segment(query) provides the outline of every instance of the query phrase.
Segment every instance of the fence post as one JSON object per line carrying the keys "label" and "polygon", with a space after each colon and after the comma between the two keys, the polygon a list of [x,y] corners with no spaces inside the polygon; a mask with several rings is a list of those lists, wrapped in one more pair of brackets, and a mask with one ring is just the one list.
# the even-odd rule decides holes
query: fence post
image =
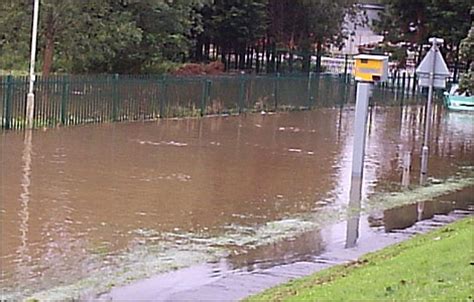
{"label": "fence post", "polygon": [[113,79],[113,102],[112,115],[112,119],[113,121],[117,121],[118,119],[118,103],[119,99],[118,86],[119,76],[118,74],[114,74]]}
{"label": "fence post", "polygon": [[397,71],[395,70],[396,71],[392,71],[391,86],[391,90],[394,91],[395,87],[396,79],[397,75]]}
{"label": "fence post", "polygon": [[245,110],[245,106],[246,88],[246,78],[242,75],[240,78],[240,82],[239,99],[239,114],[243,112]]}
{"label": "fence post", "polygon": [[402,97],[405,97],[406,83],[406,73],[404,70],[402,77]]}
{"label": "fence post", "polygon": [[6,93],[5,100],[4,113],[5,121],[4,128],[8,130],[9,129],[11,129],[12,108],[13,88],[14,83],[13,82],[13,77],[9,74],[6,79]]}
{"label": "fence post", "polygon": [[348,74],[347,76],[348,68],[348,54],[345,54],[344,69],[344,82],[347,83],[347,82]]}
{"label": "fence post", "polygon": [[417,80],[417,76],[415,72],[413,75],[413,82],[412,91],[412,95],[415,96],[416,92],[417,82],[416,84]]}
{"label": "fence post", "polygon": [[67,75],[63,77],[62,89],[61,104],[61,122],[62,126],[67,124],[67,120],[68,110],[67,104],[69,93],[68,95],[69,87],[69,78]]}
{"label": "fence post", "polygon": [[403,164],[402,183],[402,187],[407,190],[410,184],[410,180],[411,160],[411,152],[408,151],[403,154]]}
{"label": "fence post", "polygon": [[308,98],[307,102],[308,101],[307,105],[308,109],[311,109],[312,105],[312,95],[311,90],[312,92],[312,86],[313,72],[309,72],[308,79],[307,92]]}
{"label": "fence post", "polygon": [[277,73],[275,78],[274,85],[274,89],[273,93],[274,99],[274,106],[275,112],[278,108],[278,90],[280,75],[280,73]]}
{"label": "fence post", "polygon": [[205,80],[203,83],[203,91],[201,100],[201,104],[200,113],[201,117],[205,115],[206,113],[206,108],[208,99],[210,95],[210,93],[212,82],[211,80]]}
{"label": "fence post", "polygon": [[159,117],[162,118],[164,117],[164,113],[165,105],[164,107],[167,97],[167,89],[168,85],[167,83],[166,76],[163,76],[161,87],[162,88],[161,92],[159,112]]}
{"label": "fence post", "polygon": [[342,106],[347,102],[348,94],[348,87],[350,84],[345,81],[342,84],[342,96],[340,106]]}

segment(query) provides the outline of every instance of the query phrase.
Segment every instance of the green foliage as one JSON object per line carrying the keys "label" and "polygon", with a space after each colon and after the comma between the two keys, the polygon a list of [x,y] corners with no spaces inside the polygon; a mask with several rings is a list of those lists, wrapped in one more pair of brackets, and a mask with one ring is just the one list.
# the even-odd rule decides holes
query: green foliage
{"label": "green foliage", "polygon": [[184,65],[181,63],[170,61],[158,61],[157,59],[157,61],[147,65],[143,67],[142,72],[146,74],[164,74],[171,73],[177,70]]}
{"label": "green foliage", "polygon": [[266,10],[267,0],[242,0],[234,1],[225,0],[221,1],[216,1],[212,6],[213,14],[211,18],[210,26],[207,30],[211,30],[215,35],[215,39],[220,45],[233,47],[235,49],[255,42],[264,36],[266,29]]}
{"label": "green foliage", "polygon": [[[303,69],[309,70],[309,56],[316,49],[319,58],[329,45],[341,46],[350,31],[345,26],[348,19],[357,24],[366,23],[365,16],[359,12],[355,0],[127,0],[41,0],[38,54],[39,66],[46,76],[50,72],[83,73],[140,73],[162,69],[162,62],[209,61],[212,48],[225,63],[228,54],[236,54],[239,59],[239,68],[252,68],[252,52],[264,52],[274,66],[266,71],[274,70],[277,51],[298,53],[303,56]],[[374,24],[375,29],[386,36],[386,41],[393,42],[408,41],[410,46],[418,48],[429,36],[436,35],[445,38],[445,50],[449,53],[448,60],[455,61],[460,40],[467,35],[470,22],[469,11],[471,0],[380,0],[387,6],[379,21]],[[0,4],[0,70],[28,70],[33,0],[2,0]],[[292,68],[293,62],[288,62],[288,68]],[[317,69],[321,68],[318,60]]]}
{"label": "green foliage", "polygon": [[[324,47],[330,44],[338,46],[342,46],[343,39],[347,37],[349,33],[344,21],[349,18],[359,24],[364,23],[365,19],[363,15],[359,13],[356,5],[356,1],[350,0],[337,0],[329,1],[307,0],[270,0],[269,4],[270,26],[269,36],[274,39],[280,47],[289,49],[291,51],[296,50],[304,55],[303,70],[309,71],[310,63],[309,56],[313,51],[315,44],[317,49],[317,55],[320,59]],[[318,62],[317,70],[321,69]]]}
{"label": "green foliage", "polygon": [[132,0],[121,8],[130,13],[133,17],[135,25],[142,34],[139,40],[124,47],[121,47],[113,63],[112,69],[117,72],[134,73],[142,72],[145,69],[149,69],[163,61],[179,61],[187,57],[192,43],[190,38],[192,34],[191,29],[198,30],[199,19],[195,14],[195,8],[199,6],[200,2],[183,0],[175,1],[153,0]]}
{"label": "green foliage", "polygon": [[[73,0],[41,0],[38,54],[39,66],[45,75],[51,72],[80,73],[140,73],[154,71],[168,70],[169,62],[183,62],[194,56],[198,60],[209,59],[210,44],[220,50],[221,57],[236,52],[240,58],[240,67],[244,69],[247,51],[267,43],[267,52],[271,50],[275,61],[276,46],[309,54],[315,43],[319,43],[321,47],[329,43],[340,44],[346,34],[343,19],[354,12],[354,0],[315,1],[308,0],[99,0],[77,1]],[[33,0],[7,0],[0,3],[0,69],[5,70],[28,70]],[[203,57],[202,46],[207,45],[207,54]]]}
{"label": "green foliage", "polygon": [[[474,23],[471,23],[471,27],[469,32],[466,38],[462,40],[461,45],[460,53],[462,58],[469,64],[468,69],[461,77],[460,86],[460,91],[467,91],[472,94],[474,91],[474,32]],[[474,14],[474,6],[472,11]]]}
{"label": "green foliage", "polygon": [[[188,52],[190,45],[191,30],[199,27],[199,18],[195,16],[196,8],[202,5],[202,1],[196,0],[191,1],[183,0],[130,0],[126,1],[102,0],[77,1],[72,0],[42,0],[40,8],[39,43],[39,53],[38,58],[45,74],[50,71],[79,73],[94,72],[116,72],[137,73],[151,68],[164,61],[182,59]],[[28,64],[33,1],[23,0],[10,0],[0,2],[0,68],[27,70]],[[48,61],[52,61],[52,65],[48,67]]]}
{"label": "green foliage", "polygon": [[385,36],[385,41],[393,43],[408,42],[407,47],[415,50],[421,51],[421,45],[428,43],[428,38],[435,36],[445,39],[443,50],[447,53],[449,62],[453,62],[457,60],[457,52],[460,42],[467,34],[471,23],[470,10],[472,4],[472,0],[414,0],[410,1],[400,0],[383,0],[386,9],[380,14],[380,20],[373,23],[374,30],[380,34]]}
{"label": "green foliage", "polygon": [[0,1],[0,69],[7,70],[27,70],[29,61],[28,58],[28,48],[30,43],[28,31],[31,25],[24,21],[28,19],[28,9],[29,7],[25,1],[6,0],[4,1]]}
{"label": "green foliage", "polygon": [[448,226],[429,234],[417,236],[413,239],[366,256],[348,265],[339,266],[323,271],[312,276],[294,281],[251,298],[247,301],[387,301],[435,300],[444,301],[471,301],[473,297],[472,260],[472,230],[474,223],[472,217]]}

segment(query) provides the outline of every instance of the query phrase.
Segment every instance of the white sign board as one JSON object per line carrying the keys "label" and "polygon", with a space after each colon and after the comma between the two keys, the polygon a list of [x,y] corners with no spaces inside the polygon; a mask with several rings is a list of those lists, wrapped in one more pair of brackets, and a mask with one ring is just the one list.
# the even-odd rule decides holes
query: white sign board
{"label": "white sign board", "polygon": [[428,87],[431,85],[430,76],[431,72],[434,72],[434,78],[433,87],[438,88],[446,88],[446,80],[450,75],[449,70],[441,54],[441,53],[437,47],[432,47],[420,64],[416,70],[419,80],[419,85],[422,87]]}
{"label": "white sign board", "polygon": [[[419,75],[418,84],[422,87],[428,87],[432,84],[431,83],[429,75],[422,74],[424,75]],[[433,87],[438,88],[446,88],[446,77],[437,77],[435,76],[433,84]]]}

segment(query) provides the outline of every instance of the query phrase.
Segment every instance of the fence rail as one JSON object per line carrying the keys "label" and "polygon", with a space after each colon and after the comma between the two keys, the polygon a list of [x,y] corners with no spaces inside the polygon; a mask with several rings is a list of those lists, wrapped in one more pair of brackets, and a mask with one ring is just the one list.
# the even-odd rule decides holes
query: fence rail
{"label": "fence rail", "polygon": [[[148,120],[167,117],[202,116],[212,114],[235,114],[250,111],[270,110],[296,110],[341,105],[352,101],[355,97],[355,87],[353,82],[345,77],[325,74],[319,75],[311,73],[308,75],[274,75],[270,76],[230,75],[206,77],[202,76],[190,77],[111,75],[63,76],[37,77],[35,91],[34,127],[54,127],[60,125],[71,125],[120,121]],[[0,76],[0,123],[2,129],[21,129],[25,127],[25,106],[28,83],[28,77]],[[405,101],[416,101],[418,93],[404,77],[392,77],[388,82],[377,86],[374,92],[374,102],[382,102],[386,104],[393,104]]]}

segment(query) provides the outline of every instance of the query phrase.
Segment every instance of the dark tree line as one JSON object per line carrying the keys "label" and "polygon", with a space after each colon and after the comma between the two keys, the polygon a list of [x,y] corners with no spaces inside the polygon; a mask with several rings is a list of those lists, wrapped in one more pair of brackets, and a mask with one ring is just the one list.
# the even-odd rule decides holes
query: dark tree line
{"label": "dark tree line", "polygon": [[385,41],[394,43],[405,42],[405,48],[410,49],[417,52],[417,64],[423,56],[424,52],[423,46],[426,45],[429,38],[434,36],[443,38],[445,42],[442,49],[448,61],[454,68],[454,77],[457,78],[458,68],[461,62],[467,67],[472,59],[461,55],[461,42],[466,37],[471,26],[472,18],[472,14],[471,10],[474,6],[472,0],[382,0],[385,5],[385,10],[381,15],[380,21],[374,23],[374,29],[385,36]]}
{"label": "dark tree line", "polygon": [[[349,17],[355,18],[357,14],[357,7],[353,0],[335,0],[331,1],[313,0],[217,0],[206,5],[201,10],[203,18],[203,32],[198,36],[194,58],[199,61],[219,58],[228,68],[243,69],[255,69],[261,71],[262,61],[267,62],[265,71],[270,73],[280,69],[282,62],[286,59],[289,71],[293,70],[295,54],[302,58],[302,69],[306,72],[310,70],[310,57],[317,48],[317,57],[321,58],[324,48],[330,44],[341,45],[344,37],[349,33],[345,26],[345,19]],[[318,60],[317,71],[321,69],[320,59]]]}
{"label": "dark tree line", "polygon": [[[358,3],[372,1],[340,0],[83,0],[41,0],[39,46],[39,65],[44,76],[52,72],[83,73],[156,73],[165,72],[185,62],[206,62],[218,60],[223,62],[227,69],[253,70],[272,73],[284,69],[288,71],[321,71],[321,55],[331,47],[340,47],[351,33],[347,26],[348,19],[357,24],[365,23],[364,15],[359,9]],[[380,22],[374,24],[375,29],[385,35],[387,42],[408,41],[413,48],[420,48],[430,35],[438,35],[446,39],[445,49],[454,60],[459,60],[460,41],[467,35],[470,23],[469,9],[471,4],[469,0],[382,0],[386,7]],[[33,0],[1,0],[0,5],[0,70],[27,70],[28,62]],[[310,63],[313,55],[317,58],[314,66]]]}

